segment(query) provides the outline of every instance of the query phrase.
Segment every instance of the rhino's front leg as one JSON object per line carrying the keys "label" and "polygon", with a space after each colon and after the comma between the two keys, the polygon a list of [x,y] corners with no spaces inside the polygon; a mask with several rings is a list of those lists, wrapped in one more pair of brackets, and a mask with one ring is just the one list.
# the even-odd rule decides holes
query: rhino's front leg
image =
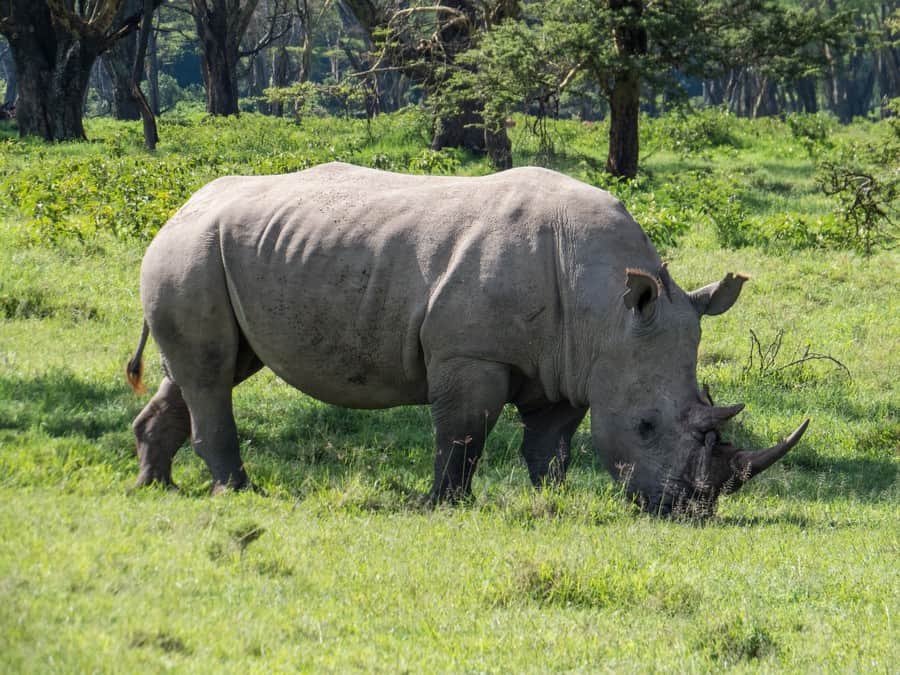
{"label": "rhino's front leg", "polygon": [[191,426],[189,411],[179,387],[166,376],[162,381],[157,392],[133,422],[132,426],[137,442],[137,453],[139,460],[138,486],[148,485],[156,482],[166,485],[174,486],[171,475],[173,459],[178,449],[188,438]]}
{"label": "rhino's front leg", "polygon": [[587,408],[574,407],[566,402],[561,401],[538,407],[519,407],[520,416],[524,426],[524,432],[521,452],[527,464],[531,481],[537,488],[547,483],[558,484],[564,480],[570,458],[572,436],[587,413]]}
{"label": "rhino's front leg", "polygon": [[496,422],[509,394],[509,369],[503,364],[458,358],[448,361],[429,371],[429,388],[436,439],[435,475],[430,497],[432,504],[446,500],[456,501],[470,494],[472,478],[487,437]]}

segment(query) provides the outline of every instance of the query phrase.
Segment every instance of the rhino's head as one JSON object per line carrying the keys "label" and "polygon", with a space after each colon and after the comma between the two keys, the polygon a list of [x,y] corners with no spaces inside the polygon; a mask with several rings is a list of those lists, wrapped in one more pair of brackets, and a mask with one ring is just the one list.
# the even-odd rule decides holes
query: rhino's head
{"label": "rhino's head", "polygon": [[722,439],[720,428],[743,409],[743,405],[715,406],[707,389],[698,388],[696,372],[701,316],[725,313],[737,299],[747,277],[728,274],[723,280],[687,294],[674,284],[663,266],[655,276],[638,270],[627,270],[623,299],[627,336],[622,350],[600,360],[593,370],[590,396],[593,441],[612,474],[625,483],[627,493],[649,512],[666,515],[674,512],[692,516],[705,516],[714,513],[718,496],[738,490],[745,482],[774,463],[798,442],[807,428],[808,419],[785,440],[766,450],[754,451],[736,448]]}

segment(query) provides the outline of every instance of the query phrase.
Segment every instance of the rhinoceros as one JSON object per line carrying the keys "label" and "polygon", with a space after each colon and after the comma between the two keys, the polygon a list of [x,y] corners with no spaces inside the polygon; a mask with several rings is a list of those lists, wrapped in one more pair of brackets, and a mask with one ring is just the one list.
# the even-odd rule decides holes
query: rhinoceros
{"label": "rhinoceros", "polygon": [[291,175],[219,178],[198,191],[157,234],[143,258],[140,288],[145,320],[140,343],[126,370],[133,387],[141,388],[142,352],[149,332],[160,348],[165,375],[159,389],[133,423],[140,465],[138,484],[171,483],[172,458],[187,436],[212,473],[213,491],[250,486],[241,458],[232,407],[232,388],[266,365],[288,384],[322,401],[339,406],[370,409],[419,404],[431,405],[436,447],[431,501],[454,500],[470,494],[473,473],[490,431],[506,403],[515,404],[524,428],[521,451],[534,485],[561,482],[568,466],[572,436],[590,408],[592,442],[611,473],[641,507],[655,513],[712,513],[719,495],[733,491],[795,447],[809,420],[783,441],[762,452],[739,449],[722,441],[719,429],[744,406],[718,406],[698,387],[696,372],[701,316],[725,313],[736,300],[747,277],[733,274],[689,293],[676,286],[651,242],[620,201],[604,191],[543,168],[518,168],[479,178],[402,175],[332,162]]}

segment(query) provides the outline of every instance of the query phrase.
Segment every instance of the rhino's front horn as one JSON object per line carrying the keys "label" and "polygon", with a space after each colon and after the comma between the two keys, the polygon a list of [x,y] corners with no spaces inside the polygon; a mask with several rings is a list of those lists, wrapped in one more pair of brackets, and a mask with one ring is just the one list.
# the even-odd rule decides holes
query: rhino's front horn
{"label": "rhino's front horn", "polygon": [[733,469],[742,482],[748,480],[768,468],[783,456],[797,444],[804,434],[811,420],[807,419],[789,436],[776,445],[765,450],[756,451],[740,450],[734,453],[730,463]]}

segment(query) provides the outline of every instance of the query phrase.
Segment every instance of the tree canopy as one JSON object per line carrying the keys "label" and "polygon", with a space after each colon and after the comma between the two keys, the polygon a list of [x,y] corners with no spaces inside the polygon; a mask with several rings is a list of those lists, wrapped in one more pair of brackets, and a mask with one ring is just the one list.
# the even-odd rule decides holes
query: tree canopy
{"label": "tree canopy", "polygon": [[[878,0],[837,3],[833,0],[663,0],[285,0],[0,0],[0,30],[9,48],[0,72],[16,90],[15,114],[20,132],[55,140],[84,137],[81,118],[85,111],[133,117],[143,109],[140,79],[145,81],[147,109],[156,114],[181,102],[201,102],[210,114],[232,115],[248,109],[275,115],[299,115],[311,105],[331,113],[370,116],[412,104],[433,111],[433,148],[455,146],[489,154],[496,167],[510,166],[511,158],[506,126],[512,113],[527,112],[539,136],[546,118],[576,116],[589,120],[609,119],[609,173],[627,177],[638,171],[638,116],[682,105],[721,105],[738,115],[757,116],[827,110],[843,121],[871,113],[889,114],[886,102],[900,95],[900,9]],[[145,35],[141,35],[142,17],[149,12]],[[142,44],[147,58],[136,58]]]}

